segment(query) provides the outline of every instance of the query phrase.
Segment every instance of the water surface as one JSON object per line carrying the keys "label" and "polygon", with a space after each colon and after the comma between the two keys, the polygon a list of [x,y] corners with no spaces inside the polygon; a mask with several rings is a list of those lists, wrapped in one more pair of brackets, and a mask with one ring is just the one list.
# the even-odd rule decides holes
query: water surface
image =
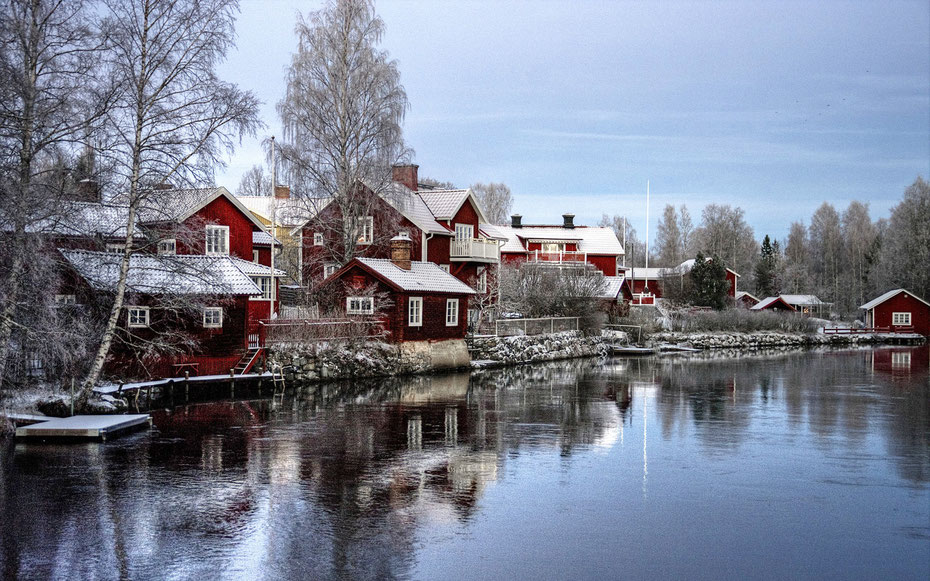
{"label": "water surface", "polygon": [[744,578],[930,579],[930,354],[923,348],[804,352],[735,357],[728,352],[647,359],[581,360],[465,374],[325,385],[286,398],[194,404],[156,413],[154,430],[102,444],[50,445],[23,443],[0,449],[0,570],[6,578],[99,579],[459,579]]}

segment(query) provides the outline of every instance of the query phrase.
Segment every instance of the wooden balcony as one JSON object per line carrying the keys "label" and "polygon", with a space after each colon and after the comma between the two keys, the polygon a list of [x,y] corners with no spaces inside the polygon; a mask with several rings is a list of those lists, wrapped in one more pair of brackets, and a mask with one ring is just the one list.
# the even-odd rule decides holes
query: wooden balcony
{"label": "wooden balcony", "polygon": [[474,262],[497,263],[500,259],[500,250],[497,240],[475,239],[453,239],[450,250],[450,260],[458,262],[469,261]]}
{"label": "wooden balcony", "polygon": [[575,264],[587,262],[587,253],[571,251],[561,251],[551,252],[536,250],[527,254],[527,260],[531,262],[558,264]]}

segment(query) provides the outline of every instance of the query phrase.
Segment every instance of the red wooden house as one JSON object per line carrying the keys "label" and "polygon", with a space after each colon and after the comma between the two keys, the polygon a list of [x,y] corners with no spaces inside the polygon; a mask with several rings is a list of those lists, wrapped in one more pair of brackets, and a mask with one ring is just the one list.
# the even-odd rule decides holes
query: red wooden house
{"label": "red wooden house", "polygon": [[335,297],[347,316],[379,316],[390,342],[462,340],[466,334],[468,301],[475,291],[433,263],[410,260],[412,241],[405,234],[392,239],[392,259],[356,257],[324,281],[322,288]]}
{"label": "red wooden house", "polygon": [[493,226],[491,230],[499,234],[507,240],[501,248],[501,260],[506,263],[530,263],[560,266],[591,264],[606,276],[616,276],[620,273],[620,264],[624,251],[612,228],[603,227],[575,226],[573,214],[563,214],[563,224],[559,226],[545,225],[524,225],[520,215],[512,215],[510,226]]}
{"label": "red wooden house", "polygon": [[[626,285],[624,289],[624,296],[634,304],[653,304],[655,299],[663,297],[663,286],[669,279],[678,280],[690,273],[694,266],[695,259],[690,259],[673,268],[652,268],[626,267],[622,268],[626,275]],[[738,279],[742,276],[729,268],[725,268],[725,275],[728,282],[728,296],[736,300]]]}
{"label": "red wooden house", "polygon": [[[118,334],[128,340],[113,346],[105,371],[122,376],[174,377],[186,369],[196,375],[223,374],[243,363],[253,363],[258,354],[257,337],[250,337],[250,299],[261,295],[261,291],[242,268],[247,262],[227,256],[183,255],[153,255],[140,253],[131,256],[127,282],[125,304],[118,323]],[[72,275],[56,297],[63,304],[93,305],[98,295],[111,293],[115,290],[122,254],[62,249],[61,253]],[[154,339],[158,339],[159,349],[150,349]]]}
{"label": "red wooden house", "polygon": [[887,292],[858,308],[866,311],[866,326],[878,329],[887,329],[893,332],[913,332],[930,337],[930,305],[924,300],[904,289],[897,289]]}
{"label": "red wooden house", "polygon": [[779,296],[775,297],[767,297],[751,307],[750,310],[757,311],[768,310],[786,312],[796,312],[796,309],[792,305],[787,303],[782,297]]}

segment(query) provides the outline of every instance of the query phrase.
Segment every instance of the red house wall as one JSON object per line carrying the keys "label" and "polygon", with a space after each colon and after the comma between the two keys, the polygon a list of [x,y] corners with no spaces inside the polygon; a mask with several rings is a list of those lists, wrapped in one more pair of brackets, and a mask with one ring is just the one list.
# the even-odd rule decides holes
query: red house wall
{"label": "red house wall", "polygon": [[439,264],[450,264],[451,242],[452,238],[448,236],[439,236],[435,235],[427,241],[427,261]]}
{"label": "red house wall", "polygon": [[911,312],[911,325],[917,333],[924,335],[930,335],[930,307],[915,298],[909,293],[900,293],[873,309],[873,326],[899,329],[903,326],[892,326],[892,317],[894,312]]}
{"label": "red house wall", "polygon": [[[616,256],[597,256],[587,255],[587,262],[593,265],[606,276],[616,276],[617,272],[616,263]],[[650,289],[652,286],[650,283]]]}
{"label": "red house wall", "polygon": [[[186,227],[201,229],[210,224],[229,226],[229,254],[249,261],[253,260],[252,232],[258,230],[257,226],[226,198],[221,195],[183,222]],[[195,244],[189,247],[179,239],[177,254],[205,254],[205,230],[201,230],[202,234],[197,239]]]}
{"label": "red house wall", "polygon": [[[271,248],[264,246],[253,246],[253,251],[256,250],[258,251],[258,263],[265,266],[271,266]],[[252,259],[250,256],[250,262]]]}
{"label": "red house wall", "polygon": [[474,228],[475,236],[477,237],[479,226],[479,217],[476,211],[472,205],[470,199],[466,199],[449,224],[450,229],[454,230],[454,226],[456,223],[461,224],[471,224]]}
{"label": "red house wall", "polygon": [[736,274],[728,270],[726,272],[726,279],[729,283],[728,290],[728,296],[732,298],[736,298],[735,297],[737,286],[737,278]]}

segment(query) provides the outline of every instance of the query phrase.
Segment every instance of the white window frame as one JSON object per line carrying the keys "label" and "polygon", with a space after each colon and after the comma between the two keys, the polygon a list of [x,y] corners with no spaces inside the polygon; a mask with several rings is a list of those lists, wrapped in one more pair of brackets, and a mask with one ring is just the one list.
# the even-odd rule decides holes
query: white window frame
{"label": "white window frame", "polygon": [[324,275],[323,279],[327,279],[339,269],[338,265],[334,263],[324,263],[324,269],[323,273]]}
{"label": "white window frame", "polygon": [[150,326],[150,307],[145,307],[131,306],[127,308],[127,328],[146,328]]}
{"label": "white window frame", "polygon": [[157,245],[157,255],[176,255],[177,246],[176,239],[172,238],[166,238],[159,241]]}
{"label": "white window frame", "polygon": [[255,263],[259,263],[260,259],[259,260],[260,252],[258,249],[253,249],[253,262]]}
{"label": "white window frame", "polygon": [[476,291],[481,294],[485,294],[488,292],[487,267],[478,267],[478,275],[476,287]]}
{"label": "white window frame", "polygon": [[351,296],[346,298],[346,313],[349,315],[369,315],[374,313],[374,301],[372,296]]}
{"label": "white window frame", "polygon": [[222,307],[205,307],[203,310],[203,328],[223,328],[223,311]]}
{"label": "white window frame", "polygon": [[72,294],[56,294],[54,300],[56,305],[76,305],[76,295]]}
{"label": "white window frame", "polygon": [[892,312],[892,326],[910,326],[912,321],[911,312]]}
{"label": "white window frame", "polygon": [[[229,256],[229,227],[220,225],[207,225],[205,228],[205,254],[209,256]],[[217,238],[213,241],[222,246],[219,248],[211,248],[211,235],[216,238],[217,234],[211,233],[219,233]]]}
{"label": "white window frame", "polygon": [[362,228],[357,240],[357,244],[362,245],[368,245],[372,243],[373,239],[373,216],[367,216],[362,219]]}
{"label": "white window frame", "polygon": [[250,278],[255,285],[262,291],[262,295],[258,297],[250,297],[250,300],[271,300],[271,277],[265,276],[252,276]]}
{"label": "white window frame", "polygon": [[409,297],[408,302],[408,326],[413,327],[418,327],[422,326],[423,320],[423,297]]}
{"label": "white window frame", "polygon": [[324,244],[324,240],[323,233],[321,232],[314,232],[313,235],[313,245],[316,246],[323,246]]}
{"label": "white window frame", "polygon": [[446,300],[446,326],[458,326],[459,322],[459,299],[450,299],[452,298]]}

